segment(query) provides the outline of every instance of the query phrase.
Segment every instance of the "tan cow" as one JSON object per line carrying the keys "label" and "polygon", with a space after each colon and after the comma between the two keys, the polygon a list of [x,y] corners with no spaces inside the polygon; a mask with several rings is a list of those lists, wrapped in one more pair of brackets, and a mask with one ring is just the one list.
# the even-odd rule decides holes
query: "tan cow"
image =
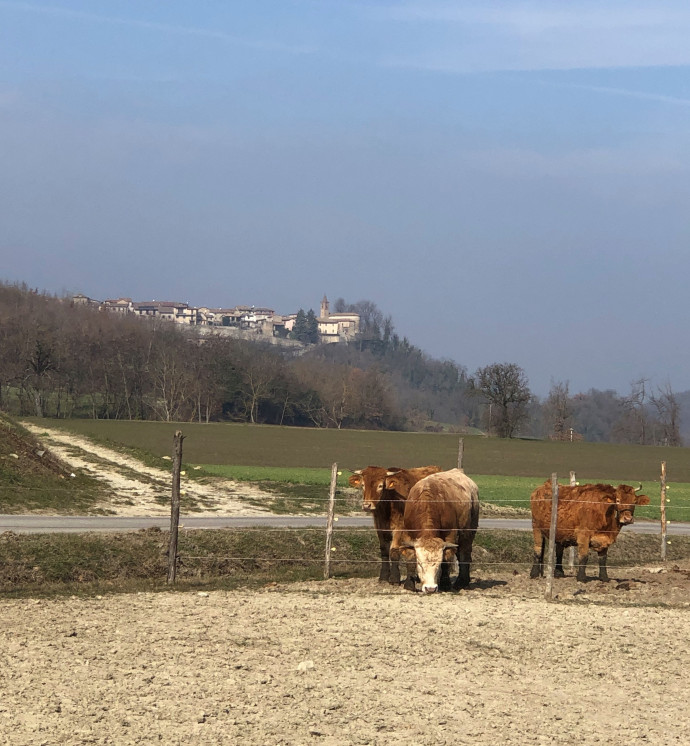
{"label": "tan cow", "polygon": [[413,483],[432,473],[440,471],[440,466],[429,466],[404,469],[397,467],[387,467],[370,466],[353,472],[349,479],[349,485],[363,490],[363,510],[372,513],[380,547],[381,564],[379,581],[400,584],[400,571],[399,567],[400,553],[399,548],[391,555],[391,546],[394,535],[402,529],[404,497],[393,489],[387,489],[386,479],[393,474],[400,474],[405,483]]}
{"label": "tan cow", "polygon": [[[599,580],[609,581],[606,564],[608,549],[615,541],[622,527],[633,523],[635,506],[650,504],[647,495],[638,495],[634,487],[622,484],[616,487],[606,484],[587,484],[575,486],[559,486],[556,537],[555,535],[556,555],[555,577],[563,577],[562,556],[565,547],[576,545],[578,549],[578,562],[577,581],[586,581],[586,567],[590,548],[598,552],[599,559]],[[550,479],[534,491],[531,496],[531,503],[534,543],[534,561],[530,574],[533,579],[543,574],[543,564],[545,547],[550,531],[552,496],[552,487]]]}
{"label": "tan cow", "polygon": [[[479,497],[477,484],[459,468],[430,475],[415,484],[410,490],[405,502],[404,517],[404,530],[401,539],[394,538],[391,552],[400,547],[414,550],[423,593],[432,593],[438,590],[458,589],[469,585],[472,546],[478,525],[479,511]],[[453,552],[458,557],[459,573],[452,587],[450,580],[450,566]]]}

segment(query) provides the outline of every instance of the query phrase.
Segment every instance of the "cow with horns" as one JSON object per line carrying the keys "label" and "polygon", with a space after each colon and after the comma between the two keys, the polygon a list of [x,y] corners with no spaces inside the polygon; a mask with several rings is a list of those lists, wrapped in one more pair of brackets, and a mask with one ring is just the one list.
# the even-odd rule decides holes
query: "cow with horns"
{"label": "cow with horns", "polygon": [[[422,592],[433,593],[439,590],[456,590],[469,585],[472,545],[477,531],[479,515],[479,497],[477,484],[466,475],[462,469],[452,469],[428,476],[415,484],[410,490],[404,505],[404,530],[400,538],[394,538],[391,554],[398,549],[414,551]],[[453,555],[457,557],[459,572],[454,584],[450,583],[450,567]]]}
{"label": "cow with horns", "polygon": [[[401,581],[399,565],[400,553],[398,548],[391,553],[391,545],[395,537],[401,532],[403,523],[404,500],[411,485],[430,474],[440,471],[440,466],[432,465],[407,469],[396,467],[386,467],[370,466],[353,472],[349,479],[349,486],[362,489],[363,495],[362,509],[372,514],[380,548],[381,565],[379,577],[379,581],[398,585]],[[386,481],[394,474],[399,480],[389,488]],[[412,570],[408,564],[408,582],[415,582],[409,578]]]}
{"label": "cow with horns", "polygon": [[[563,551],[566,546],[578,546],[578,562],[577,581],[586,581],[586,567],[590,548],[595,550],[599,557],[599,580],[608,582],[607,565],[607,551],[615,541],[622,527],[633,523],[635,506],[649,504],[649,497],[637,494],[642,489],[623,484],[616,487],[606,484],[587,484],[574,486],[558,486],[557,528],[555,538],[556,556],[555,577],[564,577],[562,562]],[[548,480],[531,494],[531,507],[534,542],[534,561],[530,574],[533,579],[543,575],[543,564],[546,541],[549,537],[552,505],[552,485]]]}

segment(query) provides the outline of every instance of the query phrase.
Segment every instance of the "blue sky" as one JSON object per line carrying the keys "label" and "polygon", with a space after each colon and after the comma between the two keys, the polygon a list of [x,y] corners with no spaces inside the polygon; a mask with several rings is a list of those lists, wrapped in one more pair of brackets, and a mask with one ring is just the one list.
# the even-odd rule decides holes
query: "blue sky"
{"label": "blue sky", "polygon": [[213,305],[267,304],[282,314],[317,306],[321,298],[371,299],[394,318],[398,332],[436,357],[452,358],[470,369],[504,360],[522,365],[535,392],[545,396],[552,381],[569,381],[571,392],[610,387],[624,394],[642,376],[678,391],[690,389],[686,287],[690,273],[690,6],[680,2],[501,2],[254,0],[27,2],[0,1],[0,277],[57,293],[82,292],[93,297],[166,298]]}

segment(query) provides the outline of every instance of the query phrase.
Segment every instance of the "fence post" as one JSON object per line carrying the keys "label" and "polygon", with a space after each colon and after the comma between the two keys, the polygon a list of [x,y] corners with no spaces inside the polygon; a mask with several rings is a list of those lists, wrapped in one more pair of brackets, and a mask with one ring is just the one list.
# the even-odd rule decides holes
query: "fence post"
{"label": "fence post", "polygon": [[337,463],[333,463],[332,466],[329,498],[325,556],[324,579],[329,579],[330,575],[330,566],[332,543],[334,517],[335,497],[337,477]]}
{"label": "fence post", "polygon": [[555,540],[557,524],[558,498],[558,487],[557,474],[552,472],[552,504],[548,551],[547,573],[546,594],[546,599],[551,601],[553,586],[554,563],[555,547]]}
{"label": "fence post", "polygon": [[[573,545],[574,546],[569,547],[568,556],[568,564],[570,571],[574,570],[577,547]],[[577,485],[576,475],[576,471],[570,471],[570,486],[573,487]]]}
{"label": "fence post", "polygon": [[464,438],[459,438],[457,469],[463,470],[464,441]]}
{"label": "fence post", "polygon": [[666,507],[666,461],[661,461],[660,494],[661,533],[661,560],[666,562],[667,556],[667,530]]}
{"label": "fence post", "polygon": [[177,555],[179,524],[180,504],[180,475],[182,460],[182,444],[184,437],[181,431],[177,430],[174,435],[173,446],[172,478],[171,517],[168,556],[168,566],[167,583],[171,584],[175,582],[177,565]]}

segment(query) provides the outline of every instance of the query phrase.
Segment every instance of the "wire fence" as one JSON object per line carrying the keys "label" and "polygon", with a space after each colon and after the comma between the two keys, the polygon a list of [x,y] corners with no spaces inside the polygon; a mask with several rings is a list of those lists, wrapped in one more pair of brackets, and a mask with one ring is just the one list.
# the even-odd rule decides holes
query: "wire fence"
{"label": "wire fence", "polygon": [[[313,547],[303,556],[283,552],[280,557],[268,557],[259,553],[254,555],[245,551],[226,553],[221,552],[203,553],[185,551],[185,547],[169,546],[168,551],[169,582],[174,582],[176,566],[192,563],[240,563],[286,564],[295,563],[317,566],[325,564],[328,578],[328,566],[371,568],[382,565],[374,541],[369,548],[373,556],[369,559],[358,556],[341,556],[347,548],[340,545],[343,540],[361,536],[375,537],[374,525],[362,526],[337,525],[338,521],[359,511],[360,490],[346,492],[336,486],[336,465],[333,464],[330,494],[311,495],[302,499],[310,505],[323,507],[322,520],[327,520],[327,526],[247,526],[228,528],[222,530],[264,537],[269,534],[295,537],[295,543],[299,543],[301,536],[324,536],[326,548],[325,556],[318,557]],[[665,549],[671,542],[666,535],[667,525],[671,523],[665,519],[665,508],[670,502],[666,495],[665,468],[664,462],[660,482],[660,506],[638,506],[638,515],[646,520],[660,521],[659,532],[662,536],[661,560],[665,559]],[[611,505],[590,497],[580,498],[578,492],[585,492],[585,485],[574,486],[574,472],[571,472],[571,486],[575,493],[568,492],[560,505],[570,510],[584,505],[591,514],[594,507],[607,511]],[[475,555],[475,564],[487,569],[508,567],[519,568],[532,566],[534,558],[524,555],[520,557],[513,555],[507,560]],[[193,480],[186,479],[180,489],[181,444],[180,457],[173,466],[172,474],[173,488],[177,480],[178,496],[200,499],[203,486]],[[519,507],[524,509],[523,518],[530,519],[529,496],[523,498],[505,497],[491,504],[495,509]],[[4,485],[4,489],[10,489],[20,494],[38,493],[71,494],[73,490],[57,487],[32,487]],[[618,538],[621,527],[605,523],[594,526],[594,533],[600,537]],[[535,496],[531,503],[544,508],[555,506],[560,486],[554,495]],[[639,566],[639,558],[629,559],[618,558],[610,563],[609,567],[628,568]],[[399,510],[404,504],[404,497],[384,494],[381,502]],[[411,529],[389,524],[383,528],[387,536],[397,538],[402,533],[411,534]],[[525,527],[520,552],[530,552],[532,541],[529,527]],[[495,534],[496,528],[480,528],[464,529],[473,531],[478,540]],[[690,516],[690,505],[673,504],[674,515]],[[182,525],[171,515],[170,536],[182,528],[182,536],[186,532],[182,516]],[[164,496],[170,486],[155,480],[152,487]],[[284,497],[277,495],[265,498],[266,513],[270,513],[271,504]],[[574,543],[572,536],[561,540],[562,545],[570,546]],[[616,507],[623,510],[630,506],[625,504]],[[252,506],[257,506],[257,499],[252,498]],[[542,526],[542,532],[551,536],[551,529],[545,532]],[[629,536],[633,533],[629,530],[624,535]],[[441,503],[446,500],[429,501]]]}

